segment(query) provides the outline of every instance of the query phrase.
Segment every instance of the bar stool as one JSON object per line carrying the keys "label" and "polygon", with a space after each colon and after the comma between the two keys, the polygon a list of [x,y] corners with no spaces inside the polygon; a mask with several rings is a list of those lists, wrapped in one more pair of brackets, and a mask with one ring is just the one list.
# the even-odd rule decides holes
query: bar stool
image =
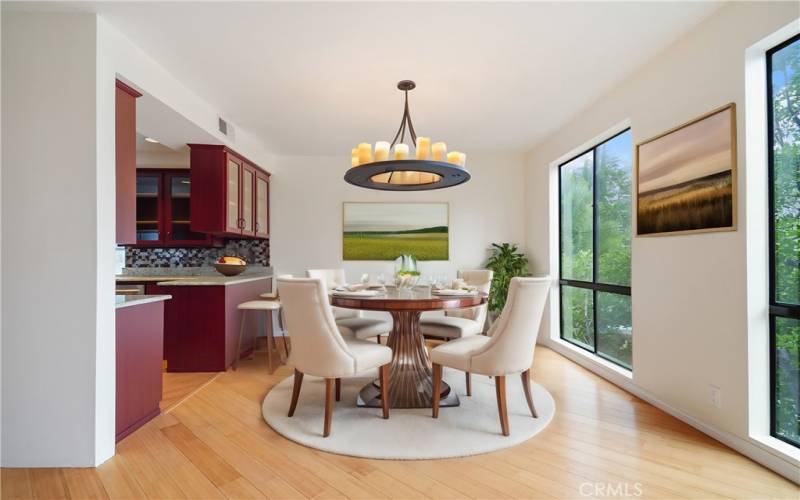
{"label": "bar stool", "polygon": [[[285,354],[288,360],[289,353],[287,331],[285,325],[283,312],[282,307],[279,300],[277,292],[268,292],[260,295],[262,299],[276,303],[278,306],[278,324],[283,333],[283,342]],[[291,278],[290,274],[288,277]]]}
{"label": "bar stool", "polygon": [[[236,370],[240,355],[245,328],[245,324],[248,311],[265,311],[265,321],[272,321],[272,314],[276,311],[280,311],[280,302],[275,300],[254,300],[242,303],[238,305],[238,309],[242,311],[242,317],[236,357],[232,365],[233,370]],[[269,372],[273,374],[272,359],[273,351],[280,353],[277,347],[271,326],[265,323],[265,327],[267,336],[267,353]]]}

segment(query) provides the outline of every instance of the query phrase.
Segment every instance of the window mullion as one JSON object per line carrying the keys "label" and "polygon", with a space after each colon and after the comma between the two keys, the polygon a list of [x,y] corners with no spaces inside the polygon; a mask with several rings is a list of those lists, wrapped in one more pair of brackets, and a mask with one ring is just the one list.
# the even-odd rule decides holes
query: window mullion
{"label": "window mullion", "polygon": [[[595,147],[592,152],[592,217],[593,221],[592,226],[592,243],[593,247],[592,254],[592,280],[593,284],[597,284],[598,254],[598,225],[597,182],[597,148]],[[593,312],[593,340],[594,352],[597,353],[598,349],[597,316],[597,290],[592,290]]]}

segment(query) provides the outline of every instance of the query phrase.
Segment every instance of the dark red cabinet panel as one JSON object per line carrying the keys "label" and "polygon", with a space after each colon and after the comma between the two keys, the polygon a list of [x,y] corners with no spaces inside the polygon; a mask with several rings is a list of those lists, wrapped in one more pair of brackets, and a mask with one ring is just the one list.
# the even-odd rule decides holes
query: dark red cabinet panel
{"label": "dark red cabinet panel", "polygon": [[162,397],[162,373],[164,318],[164,301],[120,308],[116,309],[116,441],[120,440],[160,413],[159,405]]}
{"label": "dark red cabinet panel", "polygon": [[[194,193],[191,203],[193,216],[192,223],[193,230],[229,237],[252,237],[267,238],[269,222],[268,195],[260,205],[258,196],[259,182],[269,183],[270,174],[225,146],[215,145],[189,144],[191,151],[192,188]],[[262,223],[257,222],[259,213],[262,217]]]}
{"label": "dark red cabinet panel", "polygon": [[191,209],[191,199],[194,195],[191,174],[189,170],[138,169],[136,175],[136,246],[165,247],[211,246],[219,243],[211,234],[195,231],[192,226],[193,213]]}
{"label": "dark red cabinet panel", "polygon": [[128,245],[136,243],[135,216],[136,202],[136,98],[142,95],[118,79],[116,83],[115,126],[116,182],[116,242],[120,245]]}
{"label": "dark red cabinet panel", "polygon": [[[200,372],[225,371],[235,359],[242,314],[237,308],[240,303],[258,299],[260,294],[270,291],[271,280],[265,279],[225,286],[163,285],[148,284],[146,290],[148,294],[169,294],[173,298],[165,305],[164,354],[169,372]],[[251,345],[260,320],[251,312],[246,327],[244,347]]]}

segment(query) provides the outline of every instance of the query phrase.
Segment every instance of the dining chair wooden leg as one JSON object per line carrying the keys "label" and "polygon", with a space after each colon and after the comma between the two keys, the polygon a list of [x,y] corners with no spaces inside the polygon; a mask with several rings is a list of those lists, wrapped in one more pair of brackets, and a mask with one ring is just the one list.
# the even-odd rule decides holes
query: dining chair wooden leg
{"label": "dining chair wooden leg", "polygon": [[506,376],[495,376],[496,384],[496,390],[498,410],[499,414],[502,432],[503,436],[510,436],[506,399]]}
{"label": "dining chair wooden leg", "polygon": [[434,363],[432,366],[433,367],[432,394],[432,418],[438,418],[440,401],[440,396],[442,373],[442,365]]}
{"label": "dining chair wooden leg", "polygon": [[389,400],[390,378],[390,364],[386,364],[380,367],[380,374],[379,374],[381,390],[381,403],[384,419],[389,419]]}
{"label": "dining chair wooden leg", "polygon": [[290,417],[292,417],[295,411],[298,402],[299,396],[304,374],[296,369],[295,368],[294,377],[294,381],[293,390],[290,407],[288,415]]}
{"label": "dining chair wooden leg", "polygon": [[284,325],[283,314],[282,309],[278,309],[278,323],[283,335],[282,336],[285,354],[288,361],[289,354],[288,339],[288,333]]}
{"label": "dining chair wooden leg", "polygon": [[377,335],[376,340],[377,344],[381,345],[381,336],[379,335]]}
{"label": "dining chair wooden leg", "polygon": [[466,386],[466,394],[467,396],[471,396],[471,373],[469,372],[465,372]]}
{"label": "dining chair wooden leg", "polygon": [[241,319],[239,336],[237,346],[235,357],[231,366],[234,372],[237,368],[237,367],[241,352],[242,341],[245,329],[246,310],[242,310],[242,315]]}
{"label": "dining chair wooden leg", "polygon": [[335,399],[337,402],[340,401],[341,395],[341,378],[336,378],[335,381]]}
{"label": "dining chair wooden leg", "polygon": [[265,342],[267,360],[268,364],[268,370],[269,374],[275,373],[274,372],[272,361],[273,348],[270,345],[271,339],[274,344],[274,338],[272,335],[272,331],[271,324],[269,324],[270,316],[268,313],[265,313],[265,324],[266,344]]}
{"label": "dining chair wooden leg", "polygon": [[537,412],[536,412],[532,396],[530,384],[530,370],[525,370],[521,375],[523,390],[530,410],[533,418],[538,418]]}
{"label": "dining chair wooden leg", "polygon": [[331,430],[331,424],[334,401],[334,389],[335,383],[333,378],[325,378],[326,386],[326,398],[325,403],[324,426],[323,437],[329,437]]}

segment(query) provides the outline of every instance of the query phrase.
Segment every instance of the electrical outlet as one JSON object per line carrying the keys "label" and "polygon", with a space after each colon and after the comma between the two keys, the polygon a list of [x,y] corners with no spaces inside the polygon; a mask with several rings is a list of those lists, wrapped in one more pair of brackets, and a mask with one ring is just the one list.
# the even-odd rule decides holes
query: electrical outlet
{"label": "electrical outlet", "polygon": [[714,407],[718,408],[722,408],[722,392],[720,388],[714,385],[709,384],[709,388],[710,402]]}

